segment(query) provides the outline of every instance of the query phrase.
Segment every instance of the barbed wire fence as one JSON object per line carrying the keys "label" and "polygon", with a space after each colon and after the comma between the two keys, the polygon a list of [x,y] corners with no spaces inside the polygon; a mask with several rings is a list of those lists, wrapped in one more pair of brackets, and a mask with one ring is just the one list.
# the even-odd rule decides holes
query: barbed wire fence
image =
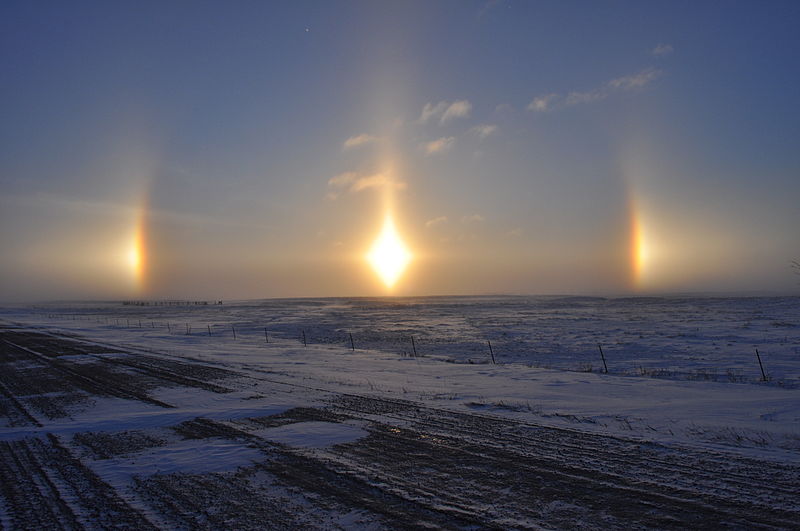
{"label": "barbed wire fence", "polygon": [[[630,360],[615,360],[613,348],[599,343],[590,348],[572,349],[568,357],[576,363],[571,366],[530,359],[533,352],[545,358],[549,351],[533,349],[530,341],[518,340],[505,340],[501,337],[471,338],[438,337],[411,329],[389,332],[377,332],[361,328],[350,330],[335,326],[314,326],[292,323],[257,323],[250,321],[205,322],[200,324],[189,319],[167,319],[143,316],[100,315],[95,313],[70,313],[49,311],[45,314],[49,319],[68,321],[88,321],[115,329],[146,332],[166,331],[167,336],[185,336],[204,337],[209,340],[223,340],[300,347],[329,347],[332,352],[377,351],[412,358],[435,358],[441,361],[451,363],[508,365],[515,364],[559,370],[627,376],[633,375],[664,379],[742,383],[763,382],[791,388],[800,387],[800,381],[773,379],[765,365],[767,357],[755,347],[753,358],[754,375],[741,368],[695,368],[686,370],[630,364]],[[455,348],[459,355],[452,356]]]}

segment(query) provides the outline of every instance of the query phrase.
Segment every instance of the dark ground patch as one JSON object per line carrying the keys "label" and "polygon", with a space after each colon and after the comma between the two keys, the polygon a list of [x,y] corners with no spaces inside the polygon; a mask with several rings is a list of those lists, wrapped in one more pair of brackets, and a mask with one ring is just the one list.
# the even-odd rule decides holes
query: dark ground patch
{"label": "dark ground patch", "polygon": [[122,500],[110,486],[102,481],[89,469],[67,451],[53,434],[43,438],[31,438],[13,441],[0,441],[0,493],[4,499],[8,519],[12,529],[79,529],[120,528],[149,530],[154,528],[142,515]]}
{"label": "dark ground patch", "polygon": [[148,432],[140,430],[128,430],[119,432],[108,433],[104,432],[86,432],[75,434],[72,439],[72,443],[82,448],[84,454],[94,459],[106,459],[133,454],[148,449],[166,445],[168,441],[154,432]]}

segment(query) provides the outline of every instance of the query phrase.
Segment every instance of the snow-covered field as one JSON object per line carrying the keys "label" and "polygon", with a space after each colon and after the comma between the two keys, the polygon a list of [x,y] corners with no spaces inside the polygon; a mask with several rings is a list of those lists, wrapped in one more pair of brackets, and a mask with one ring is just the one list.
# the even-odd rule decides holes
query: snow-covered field
{"label": "snow-covered field", "polygon": [[[588,437],[583,444],[616,456],[615,445],[637,443],[626,451],[643,452],[641,444],[658,444],[658,455],[687,456],[689,465],[702,468],[707,462],[734,463],[739,478],[771,465],[787,471],[800,466],[800,298],[694,298],[460,297],[397,299],[310,299],[227,302],[221,305],[133,305],[117,303],[70,303],[0,308],[8,351],[2,384],[5,396],[0,441],[12,455],[16,444],[49,434],[57,439],[45,452],[69,452],[159,528],[213,522],[174,513],[158,493],[165,490],[185,496],[188,478],[202,477],[203,489],[224,488],[208,478],[239,478],[242,497],[252,496],[255,482],[285,501],[286,506],[322,519],[303,521],[309,526],[382,527],[386,522],[344,506],[373,507],[364,501],[341,500],[322,517],[313,500],[288,488],[278,465],[253,471],[269,443],[298,457],[320,459],[346,470],[385,470],[398,464],[358,461],[377,444],[376,437],[416,429],[423,439],[438,436],[520,447],[521,455],[539,458],[542,447],[505,438],[526,430],[552,430],[561,437]],[[628,515],[605,521],[558,498],[528,522],[519,507],[483,508],[480,522],[509,527],[623,526]],[[369,486],[392,484],[391,495],[418,503],[424,484],[370,477]],[[800,500],[800,483],[791,475],[778,489],[789,499]],[[709,495],[727,475],[709,471],[708,485],[685,488]],[[465,418],[480,424],[475,435],[452,435]],[[69,389],[45,374],[51,365],[74,382]],[[795,514],[798,503],[765,500],[765,505]],[[9,493],[0,503],[4,526],[12,525]],[[635,461],[619,464],[639,482],[651,472],[629,472]],[[18,380],[42,378],[36,395]],[[666,483],[678,489],[687,478],[677,475]],[[308,467],[292,460],[292,478]],[[760,353],[768,381],[763,380],[754,349]],[[569,467],[567,446],[554,445]],[[442,479],[422,468],[412,475]],[[609,370],[605,374],[598,345],[602,346]],[[80,340],[80,348],[65,342],[70,336]]]}

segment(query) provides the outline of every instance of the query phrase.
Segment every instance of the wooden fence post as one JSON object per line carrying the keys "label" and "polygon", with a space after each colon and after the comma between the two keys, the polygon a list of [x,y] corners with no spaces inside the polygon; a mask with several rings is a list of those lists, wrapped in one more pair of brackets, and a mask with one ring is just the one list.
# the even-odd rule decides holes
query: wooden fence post
{"label": "wooden fence post", "polygon": [[598,346],[600,352],[604,367],[604,371],[607,375],[608,371],[606,363],[606,362],[602,348],[602,347],[599,343]]}
{"label": "wooden fence post", "polygon": [[767,379],[759,353],[757,347],[755,350],[758,361],[762,375],[762,381],[766,382],[768,380]]}

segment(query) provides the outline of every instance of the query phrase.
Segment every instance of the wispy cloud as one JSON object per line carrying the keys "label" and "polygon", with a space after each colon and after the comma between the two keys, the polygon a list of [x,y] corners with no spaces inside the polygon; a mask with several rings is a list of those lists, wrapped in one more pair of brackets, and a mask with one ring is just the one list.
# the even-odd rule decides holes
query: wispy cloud
{"label": "wispy cloud", "polygon": [[441,116],[447,108],[449,104],[445,100],[436,104],[428,103],[424,106],[421,115],[419,119],[420,122],[425,123],[430,119],[437,116]]}
{"label": "wispy cloud", "polygon": [[419,119],[420,123],[427,123],[429,120],[438,118],[440,126],[441,125],[455,118],[466,117],[470,115],[472,108],[472,104],[467,100],[460,100],[451,103],[446,101],[441,101],[436,104],[428,103],[424,106]]}
{"label": "wispy cloud", "polygon": [[440,216],[435,218],[434,218],[427,221],[425,223],[426,228],[430,228],[447,223],[448,219],[446,216]]}
{"label": "wispy cloud", "polygon": [[609,91],[602,88],[583,92],[575,91],[569,93],[563,101],[566,106],[571,106],[590,103],[604,99],[609,96]]}
{"label": "wispy cloud", "polygon": [[430,155],[440,153],[447,151],[452,148],[455,143],[455,137],[442,137],[440,138],[425,144],[424,147],[426,154]]}
{"label": "wispy cloud", "polygon": [[467,215],[462,217],[461,222],[465,224],[476,223],[480,223],[486,220],[482,215],[475,213],[477,214]]}
{"label": "wispy cloud", "polygon": [[478,125],[471,128],[470,132],[475,135],[482,139],[483,139],[495,133],[498,129],[497,125],[489,124],[481,124],[483,125]]}
{"label": "wispy cloud", "polygon": [[372,188],[389,188],[399,190],[403,190],[407,188],[407,182],[396,180],[390,178],[384,174],[379,174],[372,175],[359,178],[354,181],[350,188],[351,192],[358,192]]}
{"label": "wispy cloud", "polygon": [[552,106],[554,102],[559,98],[558,94],[553,93],[535,97],[527,107],[527,109],[531,111],[542,112],[549,110]]}
{"label": "wispy cloud", "polygon": [[444,123],[451,119],[461,117],[468,117],[471,112],[472,106],[470,102],[466,100],[461,100],[455,102],[448,106],[441,118],[440,123]]}
{"label": "wispy cloud", "polygon": [[658,44],[655,48],[651,50],[651,55],[658,57],[662,57],[670,54],[674,51],[673,47],[669,44],[665,44],[661,43],[663,44]]}
{"label": "wispy cloud", "polygon": [[614,79],[608,82],[608,87],[614,90],[619,90],[626,91],[642,89],[656,79],[661,76],[662,72],[659,70],[652,68],[647,68],[635,74]]}
{"label": "wispy cloud", "polygon": [[343,147],[345,149],[350,149],[360,147],[367,144],[373,143],[379,140],[379,138],[375,136],[367,134],[360,134],[349,138],[344,142]]}
{"label": "wispy cloud", "polygon": [[406,182],[393,179],[384,174],[380,173],[369,175],[360,175],[355,172],[346,172],[328,179],[328,185],[329,191],[327,195],[327,199],[336,200],[343,192],[352,193],[356,193],[373,188],[389,188],[397,190],[403,190],[407,188]]}
{"label": "wispy cloud", "polygon": [[336,188],[342,188],[347,186],[354,182],[357,178],[358,174],[354,172],[346,172],[340,174],[333,177],[328,180],[328,186]]}
{"label": "wispy cloud", "polygon": [[552,93],[535,97],[527,107],[528,111],[544,112],[560,108],[590,103],[603,100],[615,93],[642,90],[662,75],[663,71],[653,68],[646,68],[637,73],[613,79],[596,88],[586,91],[572,91],[564,95]]}

